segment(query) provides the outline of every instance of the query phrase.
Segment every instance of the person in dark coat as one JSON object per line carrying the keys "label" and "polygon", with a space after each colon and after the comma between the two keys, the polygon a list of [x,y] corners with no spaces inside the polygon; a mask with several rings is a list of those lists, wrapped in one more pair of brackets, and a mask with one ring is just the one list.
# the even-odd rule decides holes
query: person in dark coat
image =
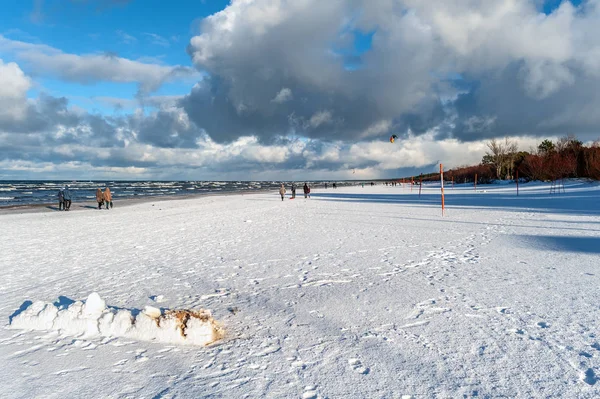
{"label": "person in dark coat", "polygon": [[310,188],[307,184],[306,182],[303,187],[303,190],[305,198],[310,197]]}
{"label": "person in dark coat", "polygon": [[70,208],[72,201],[72,197],[69,188],[68,184],[63,190],[64,204],[64,210],[66,211],[70,210]]}
{"label": "person in dark coat", "polygon": [[64,197],[63,190],[61,189],[59,189],[58,194],[59,207],[59,211],[63,210],[64,204]]}
{"label": "person in dark coat", "polygon": [[296,195],[296,187],[295,183],[292,183],[291,190],[291,198],[294,199]]}

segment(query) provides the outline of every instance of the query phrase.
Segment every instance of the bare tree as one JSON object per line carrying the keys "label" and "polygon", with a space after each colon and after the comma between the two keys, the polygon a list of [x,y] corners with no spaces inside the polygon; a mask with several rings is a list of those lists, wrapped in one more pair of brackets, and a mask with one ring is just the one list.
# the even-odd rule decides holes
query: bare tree
{"label": "bare tree", "polygon": [[[514,158],[518,148],[517,142],[506,137],[505,138],[503,143],[495,139],[492,139],[486,144],[490,151],[485,153],[489,161],[493,166],[495,170],[496,178],[500,179],[504,178],[509,179],[512,177],[514,166]],[[502,174],[504,170],[505,174]]]}
{"label": "bare tree", "polygon": [[486,144],[490,151],[485,153],[489,158],[490,162],[493,166],[495,171],[496,178],[500,178],[503,159],[505,155],[504,149],[502,143],[493,138]]}
{"label": "bare tree", "polygon": [[512,179],[514,174],[514,170],[515,158],[517,154],[518,150],[518,144],[515,140],[511,140],[507,137],[505,137],[504,147],[506,152],[505,161],[505,165],[504,165],[506,172],[505,179]]}

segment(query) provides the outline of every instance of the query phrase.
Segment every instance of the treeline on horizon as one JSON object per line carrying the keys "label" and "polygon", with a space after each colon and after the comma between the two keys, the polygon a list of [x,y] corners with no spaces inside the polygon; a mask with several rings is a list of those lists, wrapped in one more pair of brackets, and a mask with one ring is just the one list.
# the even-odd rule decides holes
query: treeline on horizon
{"label": "treeline on horizon", "polygon": [[[477,165],[457,167],[444,172],[444,180],[459,183],[465,183],[474,182],[477,175],[477,184],[487,184],[497,180],[514,180],[518,177],[527,181],[535,180],[542,181],[554,181],[566,178],[587,178],[600,181],[600,139],[587,146],[573,136],[573,135],[562,137],[555,142],[547,139],[542,141],[537,147],[526,151],[520,151],[516,142],[507,138],[502,141],[492,139],[487,144],[489,150],[483,157],[481,163]],[[439,181],[440,177],[439,173],[422,174],[422,181]],[[418,176],[414,179],[418,182]]]}

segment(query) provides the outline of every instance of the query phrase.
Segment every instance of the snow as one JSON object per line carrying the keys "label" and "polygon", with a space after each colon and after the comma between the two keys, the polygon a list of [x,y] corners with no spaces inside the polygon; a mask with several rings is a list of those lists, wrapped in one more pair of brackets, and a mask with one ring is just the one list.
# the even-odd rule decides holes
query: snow
{"label": "snow", "polygon": [[[365,186],[311,190],[312,199],[281,200],[276,192],[137,203],[108,211],[87,209],[75,212],[3,213],[0,218],[4,234],[0,244],[0,311],[6,320],[0,332],[0,398],[45,397],[162,397],[411,398],[434,397],[563,397],[600,398],[600,293],[599,287],[600,223],[600,186],[575,180],[565,182],[566,193],[550,195],[548,183],[521,184],[518,198],[514,184],[446,187],[446,216],[441,215],[439,186],[425,184],[420,198],[417,187]],[[207,346],[186,343],[206,336],[200,320],[191,319],[185,339],[178,329],[176,310],[208,309],[224,334]]]}
{"label": "snow", "polygon": [[77,301],[63,308],[52,303],[37,301],[29,306],[25,305],[23,310],[11,318],[9,328],[18,329],[41,330],[56,330],[65,335],[91,337],[95,336],[132,338],[147,341],[185,345],[209,345],[221,337],[221,329],[208,312],[203,310],[193,311],[180,310],[176,311],[168,310],[164,312],[160,309],[150,306],[146,306],[143,311],[112,308],[107,307],[105,301],[95,292],[90,294],[85,303]]}

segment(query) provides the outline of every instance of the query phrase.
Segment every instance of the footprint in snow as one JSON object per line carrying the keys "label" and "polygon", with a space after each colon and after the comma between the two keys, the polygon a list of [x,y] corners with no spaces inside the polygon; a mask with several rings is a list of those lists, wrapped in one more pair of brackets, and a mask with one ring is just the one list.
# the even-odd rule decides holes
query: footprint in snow
{"label": "footprint in snow", "polygon": [[148,298],[155,302],[160,303],[164,302],[164,296],[162,295],[153,295]]}
{"label": "footprint in snow", "polygon": [[291,362],[292,367],[300,369],[304,369],[306,366],[306,365],[303,361],[299,359],[295,356],[292,356],[285,359]]}
{"label": "footprint in snow", "polygon": [[538,322],[537,325],[541,328],[545,329],[551,327],[545,322]]}
{"label": "footprint in snow", "polygon": [[595,374],[594,370],[590,368],[588,368],[585,372],[583,379],[584,382],[590,385],[595,385],[598,380],[598,378]]}
{"label": "footprint in snow", "polygon": [[348,360],[348,362],[352,370],[360,374],[368,374],[370,370],[369,368],[363,366],[360,360],[355,358],[353,358]]}
{"label": "footprint in snow", "polygon": [[315,399],[317,398],[317,394],[316,387],[314,386],[306,386],[303,395],[302,393],[302,398],[305,399]]}
{"label": "footprint in snow", "polygon": [[115,366],[121,366],[127,363],[128,361],[128,359],[123,359],[119,361],[112,365]]}

